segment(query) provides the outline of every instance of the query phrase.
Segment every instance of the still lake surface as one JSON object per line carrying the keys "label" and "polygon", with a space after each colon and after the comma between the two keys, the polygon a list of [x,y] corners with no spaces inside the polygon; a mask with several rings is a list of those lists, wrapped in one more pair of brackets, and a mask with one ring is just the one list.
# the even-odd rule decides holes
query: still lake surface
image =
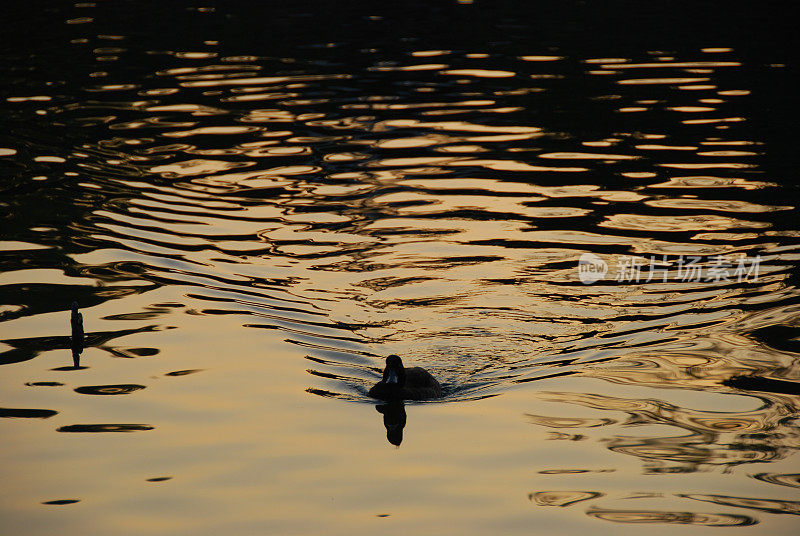
{"label": "still lake surface", "polygon": [[[3,16],[0,87],[0,533],[5,534],[501,534],[707,534],[796,534],[800,509],[798,390],[800,337],[798,190],[788,111],[793,91],[778,34],[789,26],[775,14],[695,13],[682,2],[659,11],[625,2],[564,3],[536,12],[501,2],[358,3],[290,2],[249,5],[137,2],[35,3]],[[391,352],[434,373],[446,391],[441,400],[385,406],[366,396]],[[73,300],[82,308],[86,348],[71,352],[69,310]]]}

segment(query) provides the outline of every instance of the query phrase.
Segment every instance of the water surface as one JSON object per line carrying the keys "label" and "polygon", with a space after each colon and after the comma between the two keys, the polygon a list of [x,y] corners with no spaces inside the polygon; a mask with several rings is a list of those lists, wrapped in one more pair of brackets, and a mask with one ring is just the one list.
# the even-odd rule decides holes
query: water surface
{"label": "water surface", "polygon": [[[778,22],[767,14],[743,18],[736,12],[689,17],[679,4],[667,13],[610,2],[603,8],[570,3],[536,13],[502,3],[454,2],[340,7],[314,1],[257,7],[126,2],[41,6],[9,17],[2,57],[0,361],[4,533],[270,534],[274,533],[573,534],[583,529],[603,534],[702,532],[731,526],[750,534],[794,534],[800,507],[797,449],[800,313],[796,271],[800,245],[790,126],[783,113],[792,90],[783,49],[763,29]],[[434,373],[446,390],[442,400],[386,407],[365,395],[391,352]],[[85,348],[72,348],[68,310],[75,300],[84,316]],[[588,285],[580,278],[580,258],[607,264],[605,276]]]}

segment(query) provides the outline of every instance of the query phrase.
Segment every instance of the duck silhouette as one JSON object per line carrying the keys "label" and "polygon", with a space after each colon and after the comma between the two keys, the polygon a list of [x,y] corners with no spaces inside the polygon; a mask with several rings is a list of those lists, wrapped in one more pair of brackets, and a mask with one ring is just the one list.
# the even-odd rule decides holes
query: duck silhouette
{"label": "duck silhouette", "polygon": [[402,360],[399,356],[393,354],[387,357],[382,380],[374,385],[369,391],[369,396],[386,401],[401,400],[423,400],[442,397],[442,389],[439,383],[428,371],[420,367],[404,367]]}

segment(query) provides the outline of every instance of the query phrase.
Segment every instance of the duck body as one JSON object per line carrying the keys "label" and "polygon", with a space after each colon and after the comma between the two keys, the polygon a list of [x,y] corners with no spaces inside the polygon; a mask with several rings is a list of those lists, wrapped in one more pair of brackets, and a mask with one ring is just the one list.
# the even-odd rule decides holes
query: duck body
{"label": "duck body", "polygon": [[427,371],[421,367],[404,367],[401,358],[395,355],[391,355],[387,357],[382,380],[374,385],[368,393],[371,397],[383,400],[424,400],[434,398],[442,397],[442,388],[438,381]]}

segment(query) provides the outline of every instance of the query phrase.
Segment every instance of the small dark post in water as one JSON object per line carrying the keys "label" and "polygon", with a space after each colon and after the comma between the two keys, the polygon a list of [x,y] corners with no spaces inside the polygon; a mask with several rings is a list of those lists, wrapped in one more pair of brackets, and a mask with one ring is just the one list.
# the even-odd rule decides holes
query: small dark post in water
{"label": "small dark post in water", "polygon": [[73,302],[71,308],[71,330],[72,344],[74,345],[77,343],[83,344],[84,339],[83,320],[83,315],[78,311],[78,302]]}
{"label": "small dark post in water", "polygon": [[79,311],[77,302],[73,302],[71,309],[71,345],[74,367],[80,367],[80,355],[84,347],[84,340],[83,317]]}

